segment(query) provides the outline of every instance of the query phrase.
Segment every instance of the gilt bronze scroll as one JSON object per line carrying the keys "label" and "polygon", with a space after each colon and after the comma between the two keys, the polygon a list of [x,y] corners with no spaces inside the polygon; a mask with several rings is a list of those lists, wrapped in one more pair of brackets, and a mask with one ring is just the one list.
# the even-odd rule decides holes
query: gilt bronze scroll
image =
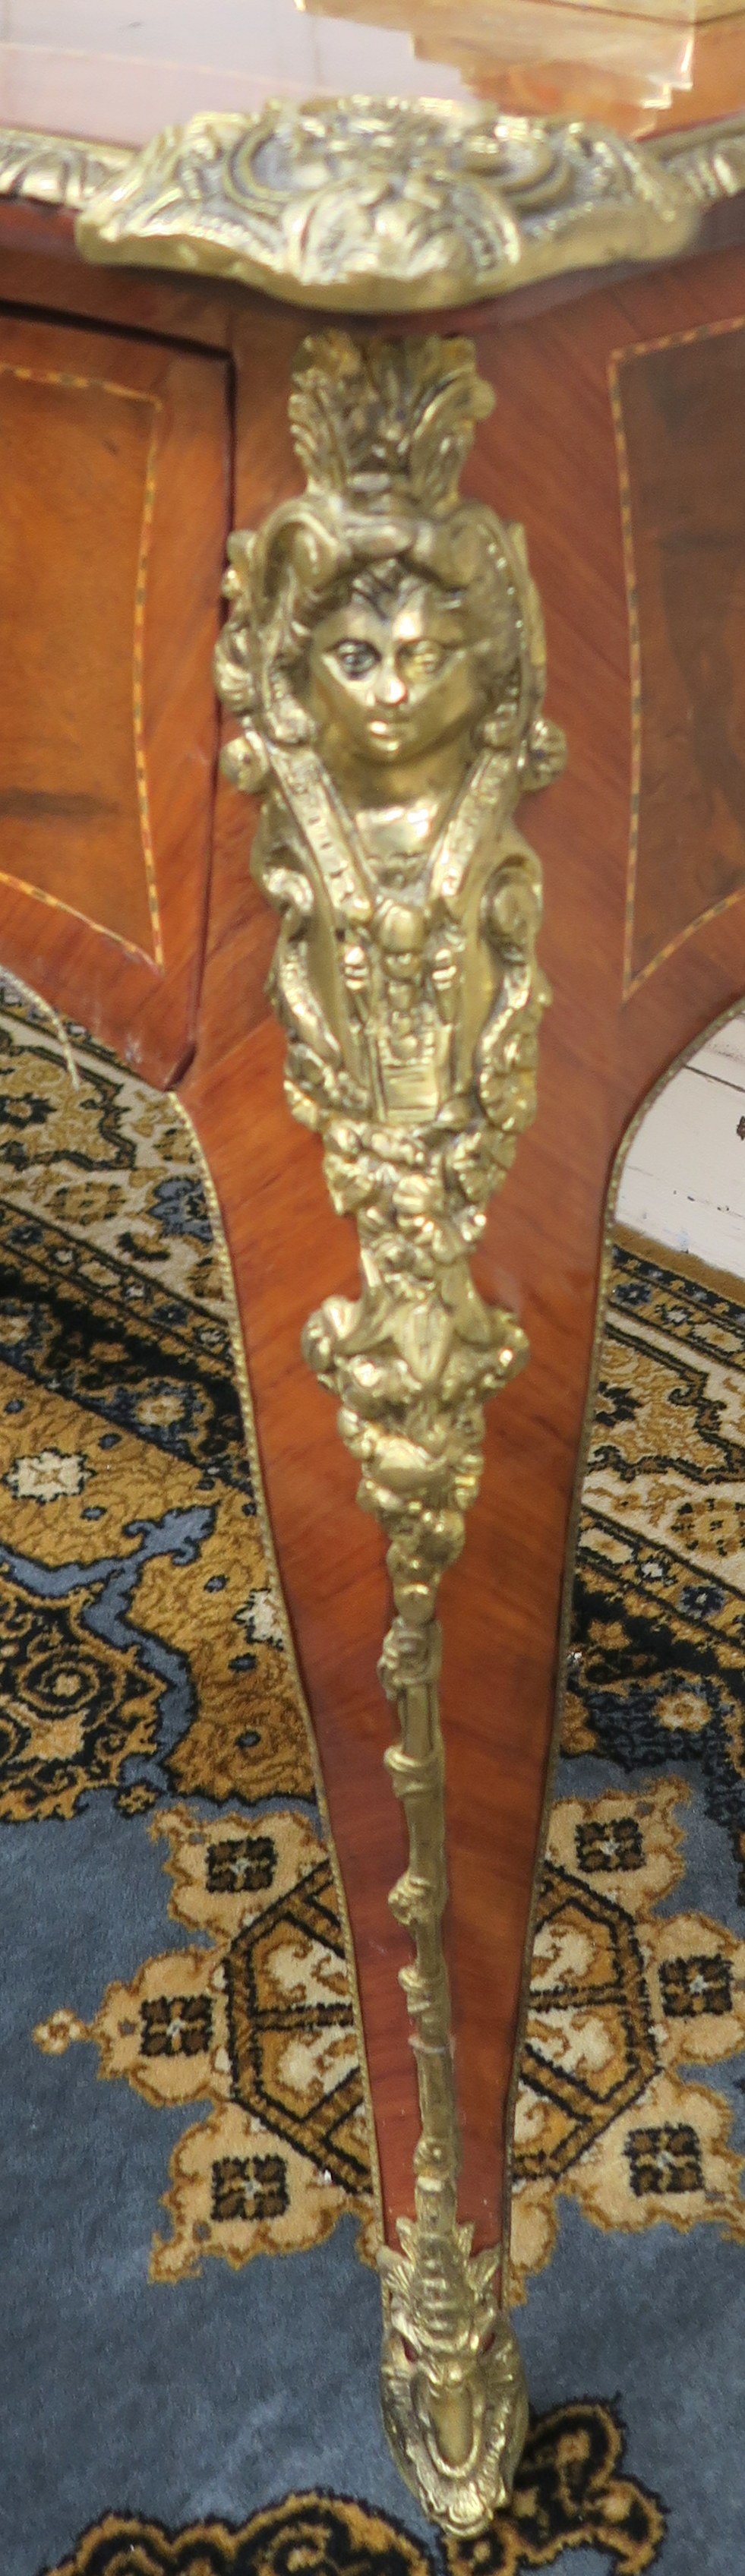
{"label": "gilt bronze scroll", "polygon": [[534,950],[541,914],[541,868],[512,820],[521,793],[547,784],[564,761],[563,739],[542,713],[545,673],[542,620],[521,531],[457,490],[476,421],[492,408],[468,340],[430,338],[364,342],[334,330],[303,344],[289,406],[307,491],[230,540],[229,615],[218,650],[218,690],[240,726],[223,757],[229,778],[265,799],[251,859],[254,875],[283,920],[271,972],[271,996],[287,1035],[286,1092],[293,1114],[320,1133],[332,1205],[357,1217],[362,1295],[329,1298],[304,1329],[305,1358],[339,1402],[339,1431],[362,1469],[358,1500],[384,1528],[394,1613],[382,1650],[380,1679],[400,1718],[400,1741],[385,1758],[409,1828],[409,1863],[389,1902],[413,1940],[414,1960],[402,1973],[417,2063],[421,2132],[415,2159],[415,2219],[399,2222],[400,2251],[383,2250],[383,2412],[396,2460],[426,2512],[455,2534],[480,2532],[507,2497],[528,2420],[520,2355],[497,2291],[500,2249],[471,2254],[471,2227],[457,2220],[459,2145],[448,1984],[440,1926],[446,1896],[443,1757],[438,1701],[440,1576],[459,1554],[482,1466],[484,1401],[524,1365],[528,1344],[514,1315],[486,1304],[472,1281],[468,1258],[534,1109],[538,1021],[550,996]]}

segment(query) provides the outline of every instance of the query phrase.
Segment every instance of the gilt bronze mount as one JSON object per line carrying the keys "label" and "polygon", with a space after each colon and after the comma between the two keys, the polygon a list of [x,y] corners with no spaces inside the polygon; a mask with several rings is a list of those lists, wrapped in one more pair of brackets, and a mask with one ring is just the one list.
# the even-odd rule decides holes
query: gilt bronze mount
{"label": "gilt bronze mount", "polygon": [[529,119],[452,101],[322,97],[302,102],[272,102],[255,116],[205,114],[160,135],[84,202],[77,223],[77,244],[90,259],[171,266],[227,276],[303,303],[360,312],[429,309],[489,295],[565,268],[676,254],[694,238],[699,214],[675,176],[608,129],[578,120]]}
{"label": "gilt bronze mount", "polygon": [[500,2248],[471,2254],[471,2227],[457,2220],[459,2145],[448,1984],[440,1925],[446,1894],[443,1751],[438,1702],[440,1576],[459,1554],[481,1474],[484,1402],[525,1363],[527,1340],[513,1314],[486,1305],[472,1281],[468,1258],[534,1109],[538,1023],[549,994],[534,951],[541,914],[541,868],[512,819],[520,795],[548,783],[564,762],[563,738],[542,714],[545,668],[542,620],[521,531],[457,489],[475,424],[493,405],[467,339],[356,342],[335,330],[302,345],[289,410],[307,491],[230,540],[229,615],[217,652],[218,689],[239,727],[222,758],[230,780],[265,799],[250,864],[282,922],[269,988],[287,1037],[285,1088],[292,1113],[321,1135],[331,1203],[358,1221],[362,1287],[358,1302],[331,1296],[304,1328],[304,1356],[338,1401],[340,1434],[362,1469],[358,1499],[385,1531],[394,1613],[383,1647],[379,1675],[400,1719],[400,1741],[385,1758],[409,1828],[409,1863],[389,1902],[414,1942],[414,1961],[402,1971],[417,2066],[421,2128],[415,2159],[415,2220],[399,2222],[400,2250],[380,2254],[384,2302],[383,2411],[393,2453],[427,2513],[453,2533],[478,2533],[507,2497],[528,2421],[520,2352],[499,2300]]}

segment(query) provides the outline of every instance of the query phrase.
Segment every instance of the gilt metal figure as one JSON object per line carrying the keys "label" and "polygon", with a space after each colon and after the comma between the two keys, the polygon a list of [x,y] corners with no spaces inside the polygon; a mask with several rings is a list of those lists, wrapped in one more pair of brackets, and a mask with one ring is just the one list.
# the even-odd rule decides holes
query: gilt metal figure
{"label": "gilt metal figure", "polygon": [[331,1202],[358,1221],[361,1297],[330,1297],[305,1327],[305,1357],[339,1402],[339,1431],[362,1469],[358,1498],[386,1532],[394,1614],[382,1649],[381,1680],[399,1715],[400,1741],[385,1758],[408,1824],[410,1858],[389,1903],[412,1937],[414,1960],[402,1973],[417,2063],[421,2129],[415,2160],[415,2219],[399,2223],[400,2251],[384,2250],[383,2414],[396,2459],[427,2513],[457,2534],[481,2531],[508,2494],[528,2419],[520,2355],[497,2289],[501,2249],[471,2254],[471,2228],[457,2219],[459,2148],[448,1983],[440,1929],[446,1889],[437,1591],[442,1573],[459,1554],[481,1471],[484,1402],[524,1364],[528,1344],[514,1316],[484,1303],[471,1278],[468,1258],[534,1109],[538,1023],[549,994],[534,951],[541,914],[541,868],[511,819],[521,793],[546,784],[563,762],[563,739],[542,713],[545,674],[542,620],[521,531],[458,492],[459,468],[493,396],[477,376],[470,342],[432,338],[360,343],[335,330],[303,344],[289,406],[307,491],[277,508],[257,533],[230,539],[229,616],[218,650],[218,689],[240,726],[223,759],[234,784],[265,796],[251,868],[282,920],[270,985],[287,1038],[286,1094],[293,1113],[321,1135]]}

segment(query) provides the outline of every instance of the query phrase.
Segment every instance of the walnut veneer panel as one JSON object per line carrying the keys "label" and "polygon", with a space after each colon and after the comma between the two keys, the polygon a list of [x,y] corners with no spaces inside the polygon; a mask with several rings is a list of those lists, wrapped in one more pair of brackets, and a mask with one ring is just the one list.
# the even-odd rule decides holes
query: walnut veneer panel
{"label": "walnut veneer panel", "polygon": [[[211,673],[227,517],[227,367],[221,359],[144,340],[6,313],[0,319],[0,453],[4,473],[0,527],[0,618],[4,642],[0,730],[0,946],[4,962],[134,1058],[151,1079],[165,1080],[190,1051],[207,884],[216,729]],[[121,992],[114,997],[110,941],[121,950]]]}

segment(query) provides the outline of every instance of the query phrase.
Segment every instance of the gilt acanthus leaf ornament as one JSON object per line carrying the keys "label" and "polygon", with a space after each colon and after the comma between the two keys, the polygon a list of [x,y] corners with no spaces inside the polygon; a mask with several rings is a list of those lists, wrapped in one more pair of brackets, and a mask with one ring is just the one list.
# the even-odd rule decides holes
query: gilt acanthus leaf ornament
{"label": "gilt acanthus leaf ornament", "polygon": [[442,1919],[446,1893],[437,1595],[442,1572],[458,1556],[481,1472],[485,1401],[523,1365],[528,1347],[516,1317],[483,1301],[468,1262],[535,1105],[537,1027],[549,994],[534,946],[541,916],[541,867],[512,819],[522,792],[544,786],[564,762],[563,738],[543,714],[545,659],[541,616],[521,530],[458,492],[458,476],[477,421],[492,408],[468,340],[364,341],[333,331],[305,341],[295,370],[289,416],[308,488],[230,542],[229,614],[217,654],[218,690],[239,726],[222,759],[230,779],[264,798],[250,862],[257,881],[282,917],[269,988],[287,1036],[285,1087],[292,1112],[321,1135],[331,1202],[358,1222],[361,1296],[331,1296],[305,1326],[305,1356],[339,1403],[339,1431],[360,1467],[359,1501],[384,1528],[394,1609],[379,1668],[402,1731],[385,1759],[408,1824],[409,1862],[389,1901],[415,1948],[403,1978],[417,2064],[421,2121],[413,2222],[400,2221],[401,2251],[384,2252],[383,2407],[393,2450],[427,2512],[455,2533],[481,2530],[508,2493],[527,2419],[516,2340],[498,2302],[499,2249],[472,2255],[470,2226],[457,2222],[459,2142]]}
{"label": "gilt acanthus leaf ornament", "polygon": [[133,156],[130,147],[99,144],[27,129],[0,127],[0,196],[78,212],[99,190],[124,177],[131,168]]}

